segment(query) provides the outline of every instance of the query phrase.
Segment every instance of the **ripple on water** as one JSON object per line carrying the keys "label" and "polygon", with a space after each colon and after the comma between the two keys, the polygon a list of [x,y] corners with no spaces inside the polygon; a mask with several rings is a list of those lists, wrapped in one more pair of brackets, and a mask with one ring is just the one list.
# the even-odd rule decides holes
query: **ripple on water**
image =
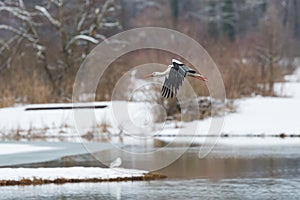
{"label": "ripple on water", "polygon": [[145,182],[133,182],[111,183],[81,183],[58,185],[51,184],[47,185],[18,187],[20,186],[7,187],[3,187],[1,191],[1,199],[17,199],[21,196],[25,199],[96,199],[181,199],[264,199],[297,199],[300,194],[300,179],[288,179],[266,178],[249,178],[245,179],[225,179],[215,182],[208,179],[180,180],[169,180]]}

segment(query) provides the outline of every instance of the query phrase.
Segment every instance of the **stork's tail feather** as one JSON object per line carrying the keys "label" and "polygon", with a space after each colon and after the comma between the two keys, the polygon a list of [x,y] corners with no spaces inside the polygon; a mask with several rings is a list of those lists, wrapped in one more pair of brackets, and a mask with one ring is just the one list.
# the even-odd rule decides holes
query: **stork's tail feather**
{"label": "stork's tail feather", "polygon": [[161,92],[162,96],[166,98],[170,98],[169,97],[173,98],[175,96],[173,91],[167,87],[165,86],[163,86]]}

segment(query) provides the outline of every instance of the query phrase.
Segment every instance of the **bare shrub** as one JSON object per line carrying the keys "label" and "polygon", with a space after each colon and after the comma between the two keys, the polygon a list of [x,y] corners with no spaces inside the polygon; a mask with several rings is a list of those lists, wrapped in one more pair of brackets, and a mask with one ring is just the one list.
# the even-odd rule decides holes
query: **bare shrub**
{"label": "bare shrub", "polygon": [[27,74],[21,73],[17,73],[13,76],[10,76],[11,78],[9,82],[0,85],[0,92],[1,90],[3,95],[0,101],[0,106],[4,107],[16,105],[14,104],[18,103],[44,103],[51,102],[52,100],[52,90],[51,86],[48,85],[39,79],[37,73],[33,72],[34,73],[30,76],[25,75]]}
{"label": "bare shrub", "polygon": [[[21,102],[25,101],[17,98],[27,98],[27,101],[32,103],[37,102],[54,101],[71,101],[73,84],[77,69],[91,49],[101,41],[105,40],[108,33],[122,28],[118,21],[118,4],[115,0],[87,1],[45,1],[31,2],[20,0],[12,0],[0,2],[0,28],[1,32],[0,39],[0,73],[1,77],[8,75],[6,82],[6,93]],[[33,80],[35,79],[43,84],[34,83],[32,88],[26,86],[28,76]],[[14,103],[5,99],[1,104],[5,105]],[[20,89],[17,88],[18,84],[13,82],[13,78],[21,84]],[[51,91],[52,95],[50,99],[47,91]],[[0,84],[3,85],[4,81],[1,78]],[[21,78],[24,74],[26,78]],[[22,86],[26,85],[25,90]],[[32,77],[36,72],[36,76]]]}
{"label": "bare shrub", "polygon": [[226,91],[226,96],[229,98],[237,98],[243,96],[248,96],[256,92],[257,86],[258,81],[259,83],[259,77],[256,75],[259,69],[256,65],[255,60],[253,60],[253,46],[249,45],[252,42],[250,37],[241,41],[237,40],[234,42],[225,41],[221,42],[216,41],[212,41],[205,46],[208,51],[216,63],[221,73],[224,83]]}
{"label": "bare shrub", "polygon": [[284,51],[286,51],[285,44],[285,36],[282,31],[283,30],[283,26],[279,19],[279,13],[277,9],[274,4],[269,4],[265,17],[262,20],[259,25],[259,32],[258,39],[257,54],[258,60],[260,64],[261,69],[260,76],[261,74],[263,95],[274,95],[274,84],[283,74],[282,70],[279,67],[279,62],[284,56]]}

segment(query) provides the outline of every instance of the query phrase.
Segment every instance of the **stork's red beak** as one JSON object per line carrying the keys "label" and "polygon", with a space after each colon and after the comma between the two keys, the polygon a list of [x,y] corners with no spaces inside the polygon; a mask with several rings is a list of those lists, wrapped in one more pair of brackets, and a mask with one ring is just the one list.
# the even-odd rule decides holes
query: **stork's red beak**
{"label": "stork's red beak", "polygon": [[144,78],[150,78],[154,76],[151,74],[146,75]]}
{"label": "stork's red beak", "polygon": [[200,80],[202,81],[207,82],[208,82],[208,78],[204,76],[200,76],[196,78]]}

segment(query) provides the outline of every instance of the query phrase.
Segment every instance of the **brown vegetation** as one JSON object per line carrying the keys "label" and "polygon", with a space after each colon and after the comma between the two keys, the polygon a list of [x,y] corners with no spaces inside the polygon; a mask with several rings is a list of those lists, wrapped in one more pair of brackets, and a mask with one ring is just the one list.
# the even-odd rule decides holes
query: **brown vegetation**
{"label": "brown vegetation", "polygon": [[0,186],[8,186],[19,185],[23,186],[28,185],[32,185],[53,184],[57,184],[74,183],[91,182],[95,183],[104,182],[111,182],[132,181],[146,181],[162,179],[168,178],[166,176],[159,173],[147,173],[142,176],[130,177],[126,177],[110,178],[106,179],[98,178],[75,179],[55,178],[57,179],[52,180],[46,179],[32,178],[34,179],[26,179],[24,178],[20,180],[0,180]]}
{"label": "brown vegetation", "polygon": [[[178,30],[190,36],[204,46],[218,66],[222,74],[228,98],[239,98],[239,97],[259,94],[264,95],[274,95],[273,90],[274,81],[282,81],[283,75],[291,71],[294,66],[282,66],[279,62],[283,59],[290,59],[298,55],[295,50],[299,44],[299,20],[295,19],[298,14],[294,12],[295,0],[285,0],[285,7],[280,1],[257,1],[253,0],[251,4],[227,0],[222,6],[218,0],[196,2],[192,1],[162,1],[156,0],[141,2],[135,6],[128,0],[75,1],[70,4],[66,0],[61,4],[57,1],[41,1],[37,4],[14,0],[0,2],[1,13],[0,26],[0,64],[0,107],[12,106],[16,104],[60,102],[70,102],[72,98],[72,90],[76,73],[80,65],[86,56],[97,43],[116,33],[133,27],[152,26],[159,26]],[[168,64],[171,58],[177,56],[166,52],[151,50],[141,50],[123,56],[112,64],[105,74],[107,78],[100,81],[101,87],[97,89],[96,100],[111,100],[111,93],[120,76],[133,67],[150,62]],[[198,95],[209,95],[205,85],[200,86],[193,80],[189,80],[194,87]],[[176,101],[170,100],[167,104],[172,105]],[[120,99],[127,97],[120,95]],[[162,102],[162,98],[157,100]]]}

